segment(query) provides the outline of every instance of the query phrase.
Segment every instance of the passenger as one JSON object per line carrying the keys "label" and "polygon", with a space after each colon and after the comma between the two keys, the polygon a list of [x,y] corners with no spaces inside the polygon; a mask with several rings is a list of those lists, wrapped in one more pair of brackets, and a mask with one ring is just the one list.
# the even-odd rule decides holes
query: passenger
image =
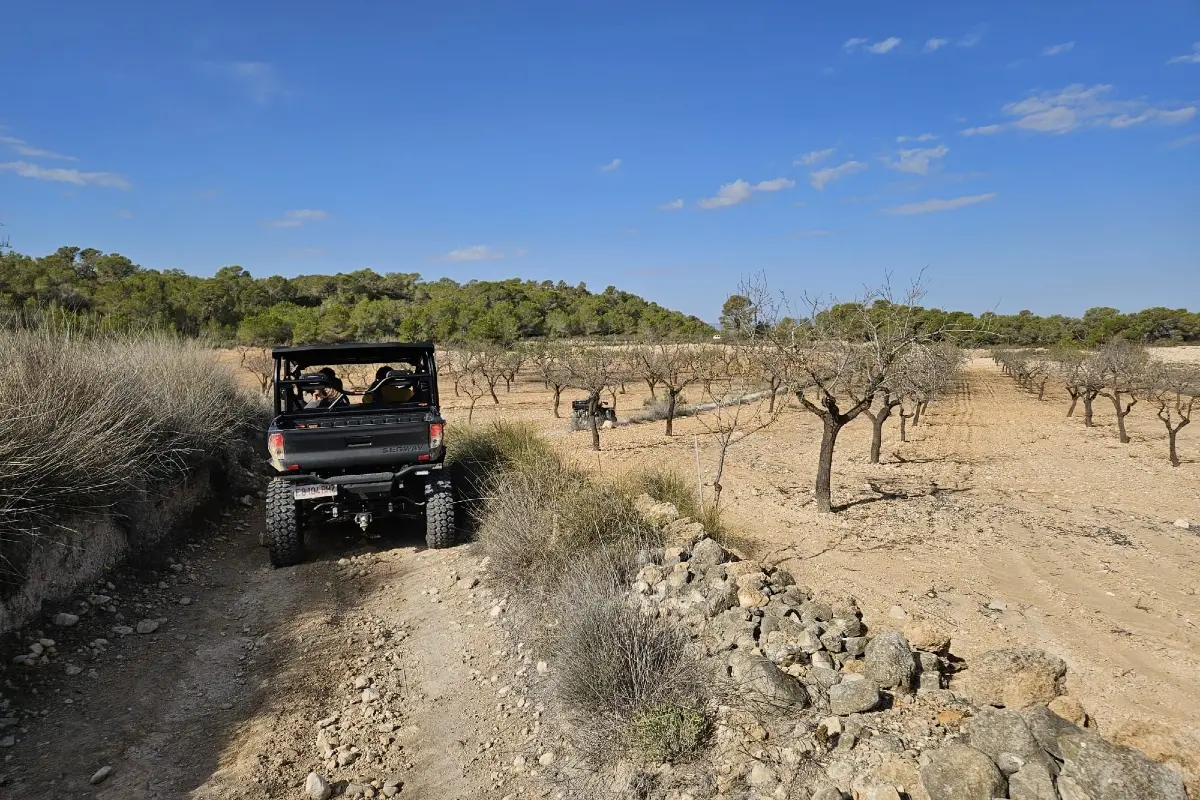
{"label": "passenger", "polygon": [[311,393],[312,398],[305,406],[305,410],[328,408],[339,402],[349,403],[345,395],[342,381],[337,376],[335,371],[329,367],[325,367],[317,372],[327,377],[331,385],[327,387],[320,387]]}
{"label": "passenger", "polygon": [[362,404],[385,403],[405,403],[411,401],[415,393],[411,386],[400,386],[390,383],[386,384],[380,383],[395,371],[389,366],[381,366],[375,374],[375,384],[373,390],[365,393],[362,400]]}

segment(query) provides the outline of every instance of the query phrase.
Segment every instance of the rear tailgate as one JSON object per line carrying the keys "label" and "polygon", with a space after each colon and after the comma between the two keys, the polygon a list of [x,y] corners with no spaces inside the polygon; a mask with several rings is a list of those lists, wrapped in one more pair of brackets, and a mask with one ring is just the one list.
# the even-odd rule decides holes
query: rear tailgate
{"label": "rear tailgate", "polygon": [[403,414],[333,414],[296,420],[296,427],[281,431],[284,437],[285,462],[302,470],[358,470],[366,467],[416,463],[420,455],[430,453],[429,424],[423,412]]}

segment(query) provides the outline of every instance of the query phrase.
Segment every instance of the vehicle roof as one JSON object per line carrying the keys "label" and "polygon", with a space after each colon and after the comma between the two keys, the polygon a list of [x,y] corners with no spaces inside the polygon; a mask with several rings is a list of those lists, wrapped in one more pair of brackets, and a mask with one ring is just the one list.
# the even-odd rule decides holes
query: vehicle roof
{"label": "vehicle roof", "polygon": [[286,347],[277,347],[272,349],[272,356],[277,359],[286,359],[300,366],[319,364],[381,363],[394,359],[399,359],[432,353],[435,345],[431,342],[400,343],[396,342],[374,343],[351,343],[316,344]]}

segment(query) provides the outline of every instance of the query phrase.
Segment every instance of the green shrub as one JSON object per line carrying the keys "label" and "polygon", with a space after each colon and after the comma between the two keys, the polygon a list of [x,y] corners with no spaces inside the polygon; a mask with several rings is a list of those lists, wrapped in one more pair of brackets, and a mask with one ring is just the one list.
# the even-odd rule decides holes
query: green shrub
{"label": "green shrub", "polygon": [[696,752],[704,745],[712,729],[711,720],[702,710],[667,704],[645,710],[631,722],[626,730],[625,736],[629,749],[651,763],[673,761]]}

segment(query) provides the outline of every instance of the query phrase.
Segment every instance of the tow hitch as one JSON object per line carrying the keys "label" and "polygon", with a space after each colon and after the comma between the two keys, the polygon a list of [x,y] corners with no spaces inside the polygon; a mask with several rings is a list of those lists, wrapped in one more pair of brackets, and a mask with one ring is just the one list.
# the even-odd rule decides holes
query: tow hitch
{"label": "tow hitch", "polygon": [[354,519],[355,523],[358,524],[362,531],[366,531],[372,520],[372,515],[368,512],[360,512],[355,514]]}

